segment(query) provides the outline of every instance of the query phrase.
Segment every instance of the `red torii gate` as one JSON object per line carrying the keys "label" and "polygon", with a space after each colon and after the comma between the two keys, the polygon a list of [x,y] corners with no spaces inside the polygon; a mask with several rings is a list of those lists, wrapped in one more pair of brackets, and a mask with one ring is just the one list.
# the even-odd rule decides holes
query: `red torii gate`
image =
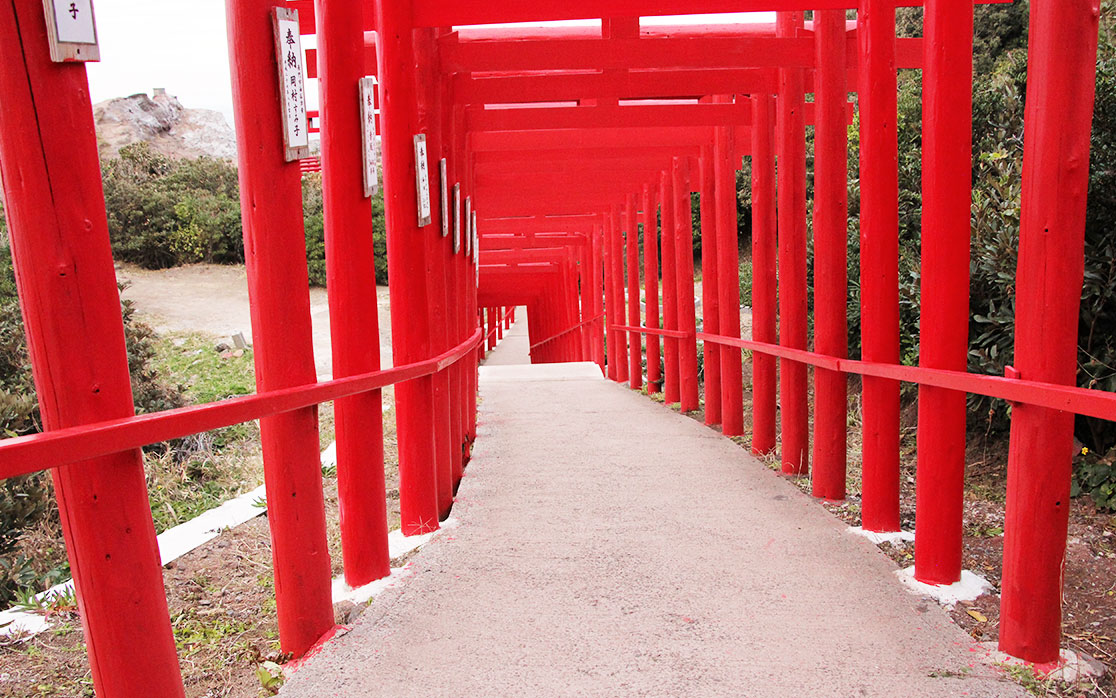
{"label": "red torii gate", "polygon": [[[475,0],[380,0],[369,4],[316,0],[304,26],[317,31],[329,273],[337,380],[314,383],[298,198],[300,166],[282,157],[276,81],[258,79],[275,68],[270,0],[228,0],[228,11],[259,396],[133,418],[84,68],[50,62],[42,2],[18,0],[0,7],[0,36],[21,60],[0,73],[0,155],[15,266],[47,433],[0,443],[0,477],[53,468],[97,691],[108,696],[182,695],[138,451],[143,444],[260,417],[271,517],[281,638],[284,650],[301,655],[332,628],[314,404],[337,399],[346,578],[357,584],[384,573],[387,533],[382,523],[382,453],[367,450],[367,434],[380,429],[379,389],[396,382],[404,531],[430,531],[447,512],[475,430],[476,362],[481,352],[475,260],[417,222],[414,135],[420,134],[485,217],[514,215],[512,206],[484,188],[477,165],[489,135],[510,144],[509,132],[469,134],[470,127],[515,127],[524,110],[482,114],[459,105],[455,89],[493,103],[518,80],[538,83],[552,101],[585,80],[585,98],[602,103],[548,116],[574,130],[602,122],[656,128],[687,121],[713,138],[673,152],[661,179],[610,191],[594,185],[577,201],[534,200],[528,214],[595,214],[589,242],[554,249],[589,251],[595,306],[597,273],[608,259],[613,345],[658,328],[637,328],[638,277],[624,315],[623,265],[638,267],[636,215],[653,231],[654,189],[661,185],[664,228],[664,302],[692,306],[692,272],[677,245],[691,234],[685,168],[708,174],[708,146],[717,182],[735,149],[727,123],[745,110],[740,99],[695,105],[605,105],[603,101],[681,96],[655,93],[657,62],[630,18],[642,15],[757,10],[818,10],[813,41],[804,35],[800,15],[780,14],[774,37],[746,38],[784,58],[754,71],[728,43],[745,39],[710,35],[707,82],[697,95],[751,95],[757,316],[753,341],[730,336],[736,308],[723,302],[697,337],[721,350],[722,423],[729,414],[733,349],[754,349],[757,411],[752,447],[764,451],[775,447],[773,357],[783,360],[783,467],[801,473],[806,468],[805,364],[816,366],[815,463],[825,496],[843,495],[843,454],[835,418],[848,372],[865,380],[864,526],[878,531],[897,528],[897,382],[920,384],[917,576],[948,584],[959,570],[965,391],[1014,401],[1000,642],[1006,652],[1041,664],[1057,659],[1073,413],[1116,419],[1116,395],[1073,388],[1088,154],[1097,30],[1096,9],[1086,0],[1033,4],[1018,281],[1016,369],[1006,378],[965,374],[968,251],[972,7],[968,0],[928,0],[925,25],[924,228],[941,232],[924,242],[922,367],[899,366],[895,264],[895,69],[908,44],[894,39],[894,2],[861,0],[856,33],[861,124],[863,361],[844,359],[843,101],[849,62],[811,59],[849,48],[843,1],[699,0],[543,0],[510,6]],[[501,47],[470,46],[455,24],[627,16],[608,25],[623,46],[622,61],[588,53],[580,58],[601,76],[452,76],[442,60],[498,59]],[[367,202],[359,192],[357,79],[370,71],[365,30],[376,28],[396,368],[378,371]],[[806,110],[801,98],[811,85],[816,95],[815,346],[807,351],[802,147]],[[733,270],[731,245],[717,224],[713,273]],[[774,259],[784,262],[780,344],[775,344]],[[714,183],[712,215],[727,226],[732,202]],[[780,213],[776,238],[774,151],[791,171],[779,180]],[[676,387],[685,398],[697,372],[681,361]],[[635,368],[631,351],[608,360],[616,377]],[[544,263],[568,288],[572,261]],[[693,323],[677,306],[663,320]],[[658,330],[678,346],[688,331]],[[663,44],[664,53],[687,55],[681,44]],[[730,278],[720,272],[717,287],[723,300]],[[588,149],[620,147],[605,137]],[[563,297],[565,316],[581,301]],[[540,274],[515,261],[524,279]],[[431,223],[438,230],[442,212],[433,205]]]}

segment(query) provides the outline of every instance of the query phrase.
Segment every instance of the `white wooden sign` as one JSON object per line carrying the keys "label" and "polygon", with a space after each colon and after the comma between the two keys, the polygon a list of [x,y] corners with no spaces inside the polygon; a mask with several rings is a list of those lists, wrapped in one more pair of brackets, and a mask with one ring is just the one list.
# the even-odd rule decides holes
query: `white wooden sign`
{"label": "white wooden sign", "polygon": [[441,213],[441,219],[442,237],[448,237],[450,230],[449,193],[447,166],[447,158],[441,158],[439,164],[440,175]]}
{"label": "white wooden sign", "polygon": [[472,213],[471,223],[472,225],[472,250],[474,263],[477,263],[479,258],[479,233],[477,227],[477,215],[475,209]]}
{"label": "white wooden sign", "polygon": [[467,257],[471,254],[472,244],[471,228],[472,208],[470,196],[466,196],[465,201],[464,233],[465,255]]}
{"label": "white wooden sign", "polygon": [[91,0],[44,0],[49,47],[52,61],[57,62],[91,62],[100,60],[95,19]]}
{"label": "white wooden sign", "polygon": [[461,187],[460,183],[455,183],[453,189],[453,221],[454,231],[453,250],[455,255],[461,251],[462,241],[462,228],[461,209],[462,205],[461,196]]}
{"label": "white wooden sign", "polygon": [[309,129],[304,80],[303,54],[301,43],[298,12],[290,8],[275,7],[273,17],[276,46],[276,54],[279,67],[280,96],[285,154],[285,159],[289,162],[309,157]]}
{"label": "white wooden sign", "polygon": [[415,162],[416,176],[418,226],[422,227],[431,224],[430,175],[429,170],[426,138],[425,134],[414,135]]}
{"label": "white wooden sign", "polygon": [[378,190],[378,163],[376,141],[375,118],[375,107],[376,81],[374,77],[364,77],[359,81],[360,113],[362,125],[362,145],[364,162],[363,172],[364,194],[367,198],[375,196]]}

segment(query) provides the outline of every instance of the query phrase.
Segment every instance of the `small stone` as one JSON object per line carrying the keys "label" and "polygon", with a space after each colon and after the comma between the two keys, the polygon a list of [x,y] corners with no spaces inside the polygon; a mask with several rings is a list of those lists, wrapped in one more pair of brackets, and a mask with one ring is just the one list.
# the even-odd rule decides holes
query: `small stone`
{"label": "small stone", "polygon": [[234,351],[233,350],[232,355],[233,357],[238,358],[243,357],[245,353],[243,349],[238,349]]}
{"label": "small stone", "polygon": [[230,351],[231,347],[227,344],[222,342],[215,346],[214,350],[218,353],[222,353]]}

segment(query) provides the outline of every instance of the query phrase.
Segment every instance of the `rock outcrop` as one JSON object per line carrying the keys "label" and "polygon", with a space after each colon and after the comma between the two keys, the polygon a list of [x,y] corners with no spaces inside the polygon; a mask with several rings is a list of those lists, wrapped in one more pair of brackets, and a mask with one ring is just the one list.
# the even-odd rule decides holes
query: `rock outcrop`
{"label": "rock outcrop", "polygon": [[185,108],[176,97],[166,94],[162,89],[156,89],[153,98],[143,93],[94,104],[94,114],[101,155],[111,157],[116,155],[123,146],[138,142],[148,142],[155,151],[174,158],[194,158],[205,155],[216,158],[235,159],[237,151],[234,131],[220,112],[210,110]]}

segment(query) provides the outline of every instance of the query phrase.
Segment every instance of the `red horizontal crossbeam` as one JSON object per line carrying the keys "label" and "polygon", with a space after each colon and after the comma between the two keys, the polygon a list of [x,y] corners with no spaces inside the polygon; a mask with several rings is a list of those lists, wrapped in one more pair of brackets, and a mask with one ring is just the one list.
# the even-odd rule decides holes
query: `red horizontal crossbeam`
{"label": "red horizontal crossbeam", "polygon": [[154,413],[0,440],[0,480],[66,465],[144,446],[291,411],[388,386],[439,372],[463,358],[482,341],[482,331],[478,329],[469,339],[446,352],[423,361],[364,374]]}
{"label": "red horizontal crossbeam", "polygon": [[698,147],[712,144],[712,131],[706,126],[685,128],[634,130],[627,128],[615,128],[532,130],[479,132],[470,135],[471,149],[476,152],[534,151],[543,149],[604,148]]}
{"label": "red horizontal crossbeam", "polygon": [[774,93],[776,88],[776,71],[772,68],[744,68],[740,69],[712,69],[633,71],[601,73],[495,76],[478,77],[461,74],[455,78],[454,98],[460,104],[482,104],[589,99],[643,99],[659,97],[697,97],[714,94]]}
{"label": "red horizontal crossbeam", "polygon": [[[533,0],[529,2],[500,3],[489,0],[456,0],[450,3],[443,0],[415,0],[413,14],[415,27],[442,27],[466,25],[548,21],[610,17],[628,17],[723,13],[839,9],[857,9],[858,3],[853,0]],[[925,3],[916,0],[897,0],[896,6],[920,6]]]}
{"label": "red horizontal crossbeam", "polygon": [[669,68],[697,68],[814,67],[814,43],[813,38],[740,37],[730,38],[550,39],[534,41],[487,41],[448,43],[442,47],[442,72],[593,70],[643,70]]}
{"label": "red horizontal crossbeam", "polygon": [[536,129],[638,128],[653,128],[706,127],[736,125],[740,126],[749,125],[751,118],[751,110],[749,102],[727,104],[621,105],[487,109],[474,106],[466,109],[466,130],[471,132],[488,131],[512,131]]}

